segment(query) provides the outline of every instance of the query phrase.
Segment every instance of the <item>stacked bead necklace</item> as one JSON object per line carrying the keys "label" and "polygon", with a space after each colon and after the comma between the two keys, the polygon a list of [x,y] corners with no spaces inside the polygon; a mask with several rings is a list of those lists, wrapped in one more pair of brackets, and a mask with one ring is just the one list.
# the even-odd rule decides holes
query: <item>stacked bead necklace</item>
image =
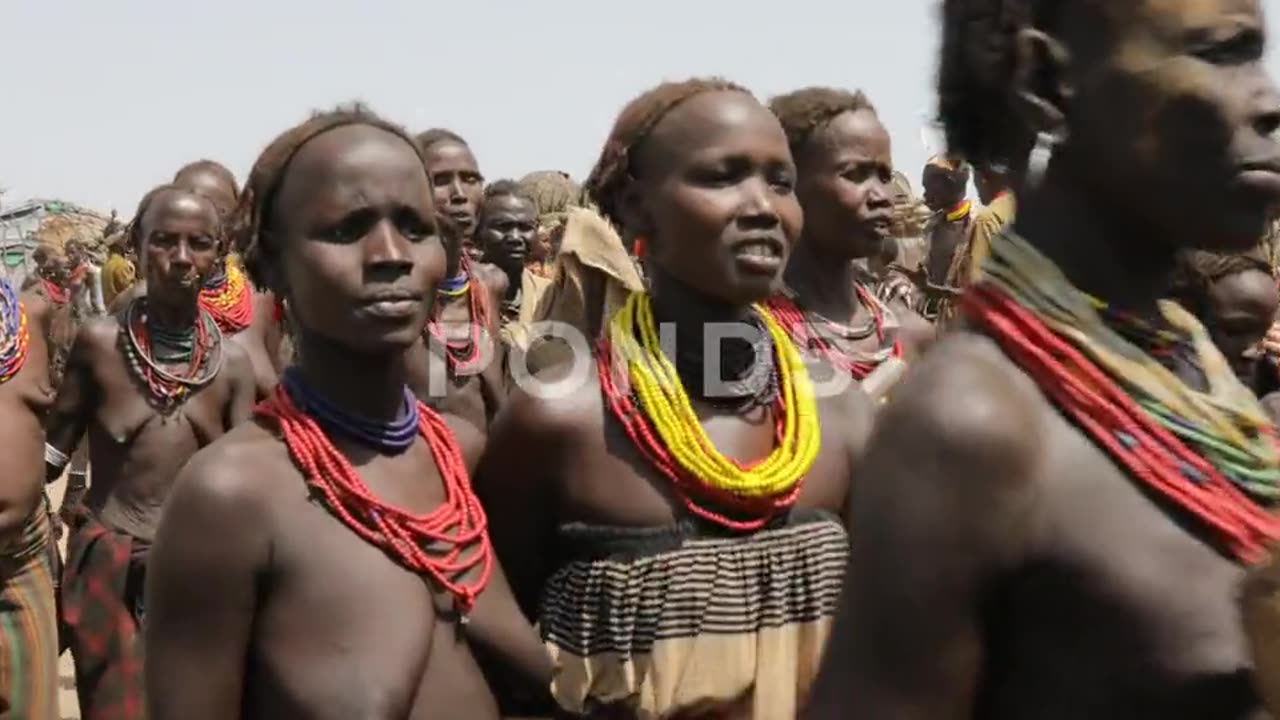
{"label": "stacked bead necklace", "polygon": [[[869,313],[870,321],[866,328],[851,328],[813,313],[805,312],[789,297],[778,295],[768,300],[766,306],[768,310],[786,330],[787,334],[795,344],[819,355],[839,370],[847,372],[856,380],[863,380],[881,364],[892,357],[902,358],[903,348],[899,339],[886,346],[888,309],[859,283],[854,283],[854,289],[859,300]],[[850,342],[868,338],[873,331],[881,348],[873,353],[845,352],[826,338],[837,337]]]}
{"label": "stacked bead necklace", "polygon": [[233,335],[247,329],[252,322],[253,304],[252,292],[238,263],[231,256],[226,256],[221,268],[205,283],[200,293],[199,300],[200,307],[211,315],[224,334]]}
{"label": "stacked bead necklace", "polygon": [[7,382],[17,375],[24,365],[28,353],[29,331],[27,314],[13,287],[7,280],[0,278],[0,384]]}
{"label": "stacked bead necklace", "polygon": [[[488,327],[489,311],[487,297],[483,287],[476,287],[473,281],[473,273],[468,259],[464,256],[461,260],[458,274],[444,281],[437,290],[438,299],[433,310],[433,318],[428,322],[427,332],[444,345],[447,365],[452,376],[471,375],[480,370],[481,352],[484,330]],[[469,310],[468,337],[460,342],[448,340],[440,326],[439,317],[443,304],[442,300],[457,298],[467,296]]]}
{"label": "stacked bead necklace", "polygon": [[1177,337],[1187,337],[1199,370],[1208,383],[1207,393],[1191,389],[1162,364],[1104,322],[1087,296],[1074,288],[1058,269],[1024,240],[1008,229],[993,240],[981,281],[964,296],[961,307],[1022,368],[1072,421],[1133,477],[1194,519],[1208,534],[1209,543],[1240,562],[1253,563],[1265,557],[1269,544],[1280,538],[1280,518],[1274,513],[1280,498],[1280,451],[1275,430],[1252,393],[1240,383],[1199,322],[1174,303],[1162,302],[1159,309]]}
{"label": "stacked bead necklace", "polygon": [[[210,384],[220,371],[223,360],[222,335],[213,319],[205,311],[198,311],[194,327],[178,331],[147,325],[147,298],[143,296],[133,300],[125,311],[122,347],[130,370],[147,386],[152,402],[163,410],[169,410],[182,403],[192,393]],[[186,374],[174,374],[161,365],[187,365]]]}
{"label": "stacked bead necklace", "polygon": [[663,353],[648,293],[633,293],[611,321],[598,350],[598,369],[605,401],[637,448],[655,468],[670,480],[690,513],[729,529],[748,532],[760,529],[775,515],[793,505],[819,450],[820,432],[814,391],[801,357],[783,329],[762,307],[754,308],[772,342],[778,391],[773,407],[777,446],[767,457],[744,466],[720,453],[713,445],[691,405],[675,366]]}
{"label": "stacked bead necklace", "polygon": [[[308,484],[343,523],[365,541],[377,547],[410,572],[431,578],[452,596],[463,622],[488,582],[495,564],[484,512],[473,491],[456,437],[437,413],[421,403],[405,388],[403,410],[395,421],[383,422],[355,416],[328,400],[306,382],[299,371],[290,368],[272,395],[255,409],[255,414],[277,425],[292,460]],[[419,436],[425,440],[442,477],[445,502],[427,514],[417,514],[382,501],[374,495],[345,456],[330,442],[329,433],[341,434],[386,454],[404,453]],[[473,578],[464,577],[479,567]]]}

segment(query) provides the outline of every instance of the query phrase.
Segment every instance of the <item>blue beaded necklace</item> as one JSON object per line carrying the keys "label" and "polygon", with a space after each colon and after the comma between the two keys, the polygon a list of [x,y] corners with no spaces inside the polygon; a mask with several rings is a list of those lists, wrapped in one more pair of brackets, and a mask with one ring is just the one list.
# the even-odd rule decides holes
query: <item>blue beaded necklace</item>
{"label": "blue beaded necklace", "polygon": [[290,367],[284,373],[281,382],[295,404],[327,431],[337,433],[387,454],[398,454],[408,449],[420,434],[419,429],[418,401],[406,386],[401,413],[395,421],[387,422],[360,417],[342,409],[322,395],[306,382],[298,368]]}

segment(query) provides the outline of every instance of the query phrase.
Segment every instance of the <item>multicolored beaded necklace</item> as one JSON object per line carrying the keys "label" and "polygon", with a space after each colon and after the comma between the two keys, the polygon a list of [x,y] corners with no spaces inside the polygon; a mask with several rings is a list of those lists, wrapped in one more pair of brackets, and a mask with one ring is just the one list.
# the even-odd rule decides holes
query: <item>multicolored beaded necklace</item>
{"label": "multicolored beaded necklace", "polygon": [[962,298],[962,308],[1078,427],[1134,478],[1189,515],[1207,531],[1210,544],[1242,563],[1253,563],[1265,557],[1269,544],[1280,538],[1280,518],[1275,511],[1280,499],[1280,451],[1276,431],[1252,393],[1240,383],[1199,322],[1173,302],[1160,302],[1159,310],[1176,334],[1188,337],[1199,369],[1208,382],[1208,392],[1194,391],[1162,364],[1104,322],[1087,295],[1075,289],[1056,267],[1010,228],[993,239],[980,282]]}
{"label": "multicolored beaded necklace", "polygon": [[439,317],[443,303],[437,300],[432,312],[433,318],[428,322],[426,333],[444,345],[448,372],[454,376],[473,375],[481,369],[481,351],[484,331],[488,327],[489,313],[487,294],[482,287],[474,287],[473,274],[469,259],[464,256],[461,260],[458,274],[444,281],[437,290],[437,298],[456,298],[467,294],[469,307],[469,326],[467,339],[461,342],[451,341],[446,337],[439,323]]}
{"label": "multicolored beaded necklace", "polygon": [[[149,328],[147,322],[147,297],[143,296],[133,300],[125,310],[122,348],[131,372],[147,386],[152,404],[165,412],[183,403],[189,395],[211,383],[220,371],[223,360],[222,335],[212,317],[204,311],[199,311],[193,328],[176,333],[159,327]],[[161,365],[187,365],[186,374],[173,374]]]}
{"label": "multicolored beaded necklace", "polygon": [[[484,511],[474,493],[457,439],[438,413],[413,399],[414,435],[409,438],[409,445],[419,436],[425,440],[440,473],[445,495],[444,503],[427,514],[417,514],[385,502],[374,495],[345,456],[332,444],[324,428],[339,428],[354,435],[367,434],[364,441],[376,447],[385,443],[404,449],[400,439],[403,417],[382,428],[372,428],[375,422],[354,417],[331,403],[317,403],[320,394],[308,386],[298,373],[285,373],[293,380],[279,385],[271,396],[255,408],[255,415],[276,425],[293,461],[309,487],[321,497],[332,512],[359,537],[384,551],[391,559],[411,572],[428,577],[452,595],[462,623],[489,581],[495,563]],[[473,578],[465,577],[479,567]]]}
{"label": "multicolored beaded necklace", "polygon": [[288,368],[283,374],[281,381],[296,405],[328,431],[343,435],[386,454],[399,454],[408,449],[419,435],[418,403],[413,394],[406,387],[401,412],[395,421],[387,422],[369,419],[347,412],[315,390],[303,378],[297,366]]}
{"label": "multicolored beaded necklace", "polygon": [[597,351],[598,372],[605,402],[640,452],[663,475],[668,478],[687,509],[694,515],[734,531],[749,532],[763,528],[775,515],[793,506],[819,450],[820,434],[814,390],[800,355],[784,330],[762,306],[754,308],[771,339],[778,392],[772,408],[777,446],[768,456],[754,463],[741,464],[721,454],[712,444],[691,404],[674,364],[664,355],[648,293],[633,293],[612,319]]}
{"label": "multicolored beaded necklace", "polygon": [[[886,346],[886,316],[889,310],[877,298],[860,284],[855,283],[854,288],[858,298],[871,315],[871,323],[864,335],[841,324],[802,310],[789,296],[777,295],[766,301],[766,307],[786,330],[787,334],[796,345],[818,354],[838,369],[847,372],[856,380],[863,380],[881,364],[892,357],[901,358],[904,350],[899,339]],[[873,330],[882,349],[872,353],[849,353],[835,346],[827,339],[833,337],[855,340],[869,336]]]}
{"label": "multicolored beaded necklace", "polygon": [[28,319],[25,309],[13,287],[7,280],[0,278],[0,335],[0,384],[6,383],[19,373],[24,365],[28,353],[29,335]]}
{"label": "multicolored beaded necklace", "polygon": [[247,329],[253,320],[253,294],[239,265],[231,256],[227,256],[219,270],[212,275],[201,290],[199,297],[200,307],[212,317],[222,332],[227,335],[233,335]]}

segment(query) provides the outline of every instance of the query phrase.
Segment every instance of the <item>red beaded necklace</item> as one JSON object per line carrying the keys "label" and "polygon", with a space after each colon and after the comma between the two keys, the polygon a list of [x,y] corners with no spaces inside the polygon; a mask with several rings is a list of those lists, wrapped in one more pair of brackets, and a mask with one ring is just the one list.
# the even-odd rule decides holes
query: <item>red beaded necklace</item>
{"label": "red beaded necklace", "polygon": [[445,337],[442,329],[439,325],[439,318],[443,304],[438,297],[426,329],[429,334],[444,344],[448,371],[454,376],[473,374],[477,368],[481,358],[481,348],[484,330],[488,327],[489,313],[487,294],[484,287],[476,278],[468,259],[464,256],[461,260],[460,268],[468,277],[467,297],[469,312],[469,337],[462,342],[450,341]]}
{"label": "red beaded necklace", "polygon": [[163,368],[153,354],[151,339],[146,324],[146,296],[133,300],[125,311],[122,343],[129,367],[146,385],[152,398],[163,408],[170,408],[179,404],[191,393],[209,384],[220,372],[223,359],[222,336],[212,318],[202,311],[198,312],[194,329],[194,341],[187,355],[181,359],[188,366],[185,374],[175,374]]}
{"label": "red beaded necklace", "polygon": [[[769,299],[765,305],[787,332],[797,346],[803,349],[816,351],[836,368],[847,372],[856,380],[863,380],[880,365],[883,359],[869,359],[852,355],[836,347],[825,339],[824,333],[814,331],[812,315],[801,310],[795,302],[784,296],[778,295]],[[884,346],[886,335],[884,313],[880,303],[860,284],[855,283],[854,288],[858,298],[871,315],[875,333],[880,345]],[[895,340],[884,359],[903,356],[903,348],[900,340]]]}
{"label": "red beaded necklace", "polygon": [[[344,455],[337,450],[314,419],[302,412],[282,386],[277,387],[273,394],[255,408],[255,415],[275,422],[293,460],[310,488],[322,495],[327,505],[345,525],[361,538],[385,551],[394,561],[414,573],[431,578],[452,595],[464,619],[489,581],[494,563],[485,514],[472,489],[457,440],[439,414],[419,402],[419,429],[440,471],[446,500],[432,512],[420,516],[377,499]],[[478,566],[479,573],[468,581],[460,577]],[[447,551],[435,552],[442,545]]]}
{"label": "red beaded necklace", "polygon": [[[804,485],[803,477],[784,495],[752,499],[722,491],[705,483],[682,468],[673,458],[645,413],[625,386],[626,370],[613,364],[614,353],[606,335],[600,340],[597,349],[597,363],[599,379],[606,403],[636,448],[661,474],[670,480],[677,495],[690,513],[707,521],[738,532],[753,532],[762,528],[775,516],[793,506]],[[775,419],[775,442],[781,442],[787,409],[779,392],[771,410]],[[736,464],[746,471],[764,459],[755,463]],[[731,516],[720,509],[732,512]]]}
{"label": "red beaded necklace", "polygon": [[1078,427],[1133,477],[1183,511],[1209,531],[1211,543],[1239,561],[1250,564],[1266,557],[1269,545],[1280,537],[1280,517],[1251,500],[1215,467],[1193,451],[1158,422],[1072,344],[1052,331],[1034,314],[994,287],[983,285],[972,287],[961,299],[961,309],[997,341],[1003,350]]}
{"label": "red beaded necklace", "polygon": [[42,279],[41,281],[47,296],[51,302],[59,305],[68,303],[70,299],[70,289],[48,279]]}

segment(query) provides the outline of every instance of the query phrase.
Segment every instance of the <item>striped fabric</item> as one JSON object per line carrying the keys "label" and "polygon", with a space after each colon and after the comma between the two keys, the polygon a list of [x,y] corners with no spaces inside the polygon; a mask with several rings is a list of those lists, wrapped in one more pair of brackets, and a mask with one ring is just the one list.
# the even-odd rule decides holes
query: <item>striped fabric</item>
{"label": "striped fabric", "polygon": [[666,718],[676,714],[712,713],[714,717],[793,718],[816,672],[837,604],[848,551],[844,527],[832,515],[796,513],[783,524],[744,536],[727,536],[687,521],[674,528],[635,529],[565,526],[560,531],[564,552],[575,554],[546,584],[540,611],[540,631],[556,666],[551,690],[562,711],[584,717]]}
{"label": "striped fabric", "polygon": [[28,521],[22,537],[0,559],[0,695],[0,718],[18,720],[58,719],[57,687],[58,677],[57,667],[58,645],[54,578],[48,550],[52,539],[46,507],[41,502]]}

